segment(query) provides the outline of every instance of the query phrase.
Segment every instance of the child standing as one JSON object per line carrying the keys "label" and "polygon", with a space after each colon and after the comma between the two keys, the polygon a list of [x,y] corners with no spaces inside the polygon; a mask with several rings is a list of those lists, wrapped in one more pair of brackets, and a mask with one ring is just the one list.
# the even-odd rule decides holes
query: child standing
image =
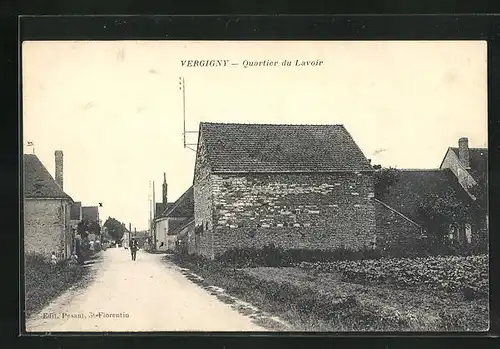
{"label": "child standing", "polygon": [[51,263],[54,267],[57,263],[57,258],[55,252],[52,252],[51,259]]}

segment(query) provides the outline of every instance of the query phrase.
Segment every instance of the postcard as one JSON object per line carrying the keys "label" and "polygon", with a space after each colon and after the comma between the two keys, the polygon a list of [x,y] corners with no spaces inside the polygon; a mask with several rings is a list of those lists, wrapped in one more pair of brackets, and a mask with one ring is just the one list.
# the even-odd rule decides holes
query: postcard
{"label": "postcard", "polygon": [[85,332],[309,332],[396,331],[412,332],[485,331],[489,329],[487,86],[487,41],[124,41],[25,41],[22,45],[23,231],[26,332],[31,333]]}

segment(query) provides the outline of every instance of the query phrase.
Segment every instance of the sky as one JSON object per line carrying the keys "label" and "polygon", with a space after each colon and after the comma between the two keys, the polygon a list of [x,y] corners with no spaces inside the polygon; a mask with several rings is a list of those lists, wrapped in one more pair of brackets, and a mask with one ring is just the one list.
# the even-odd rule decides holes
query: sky
{"label": "sky", "polygon": [[[198,131],[199,121],[255,123],[316,124],[343,124],[372,164],[402,168],[438,168],[448,146],[458,146],[458,137],[469,137],[469,147],[487,147],[487,47],[485,41],[349,41],[218,42],[214,41],[65,41],[61,42],[24,42],[22,48],[23,140],[25,153],[35,153],[54,177],[54,150],[62,150],[64,154],[64,191],[85,206],[104,204],[100,209],[101,220],[111,216],[140,230],[147,229],[152,192],[150,183],[154,180],[156,201],[161,202],[161,186],[166,172],[169,201],[175,201],[193,182],[195,152],[183,146],[183,100],[178,77],[184,77],[186,131]],[[182,60],[229,60],[226,67],[188,67]],[[278,66],[245,66],[245,62],[264,61],[278,61]],[[297,61],[323,61],[319,66],[295,66]],[[189,133],[186,142],[196,144],[196,133]],[[290,67],[280,65],[285,60],[291,61]],[[34,147],[28,147],[26,142],[33,142]]]}

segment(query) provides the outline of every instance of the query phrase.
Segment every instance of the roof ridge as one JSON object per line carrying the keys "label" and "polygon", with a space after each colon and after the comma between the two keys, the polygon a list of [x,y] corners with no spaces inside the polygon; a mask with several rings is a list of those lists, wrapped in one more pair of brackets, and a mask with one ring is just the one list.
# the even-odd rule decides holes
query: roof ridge
{"label": "roof ridge", "polygon": [[396,170],[412,172],[419,172],[424,171],[429,172],[433,171],[434,172],[440,172],[445,170],[446,169],[432,168],[400,168],[402,169],[395,168]]}
{"label": "roof ridge", "polygon": [[[488,150],[488,147],[470,147],[467,149],[472,150]],[[451,147],[449,148],[455,149],[459,149],[459,147]]]}
{"label": "roof ridge", "polygon": [[200,125],[232,125],[245,125],[266,126],[337,126],[344,127],[344,124],[301,124],[279,123],[246,123],[224,122],[210,122],[202,121],[204,122],[200,122]]}

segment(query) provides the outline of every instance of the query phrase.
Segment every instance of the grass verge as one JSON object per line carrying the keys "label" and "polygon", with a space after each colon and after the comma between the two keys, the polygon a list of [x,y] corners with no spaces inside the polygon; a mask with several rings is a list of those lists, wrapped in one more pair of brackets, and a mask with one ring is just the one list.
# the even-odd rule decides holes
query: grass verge
{"label": "grass verge", "polygon": [[228,293],[248,302],[269,313],[279,317],[293,326],[294,331],[445,331],[480,331],[488,329],[488,299],[466,300],[461,293],[450,293],[427,290],[415,286],[407,287],[393,287],[389,285],[363,285],[344,281],[339,273],[314,273],[295,267],[265,267],[238,269],[196,257],[173,255],[170,259],[183,268],[187,268],[204,279],[204,283],[225,289]]}
{"label": "grass verge", "polygon": [[91,268],[77,265],[71,266],[65,261],[61,262],[54,266],[44,259],[44,257],[38,254],[27,254],[25,260],[25,313],[27,318],[41,310],[54,299],[72,286],[77,285],[81,282],[85,281],[90,272]]}

